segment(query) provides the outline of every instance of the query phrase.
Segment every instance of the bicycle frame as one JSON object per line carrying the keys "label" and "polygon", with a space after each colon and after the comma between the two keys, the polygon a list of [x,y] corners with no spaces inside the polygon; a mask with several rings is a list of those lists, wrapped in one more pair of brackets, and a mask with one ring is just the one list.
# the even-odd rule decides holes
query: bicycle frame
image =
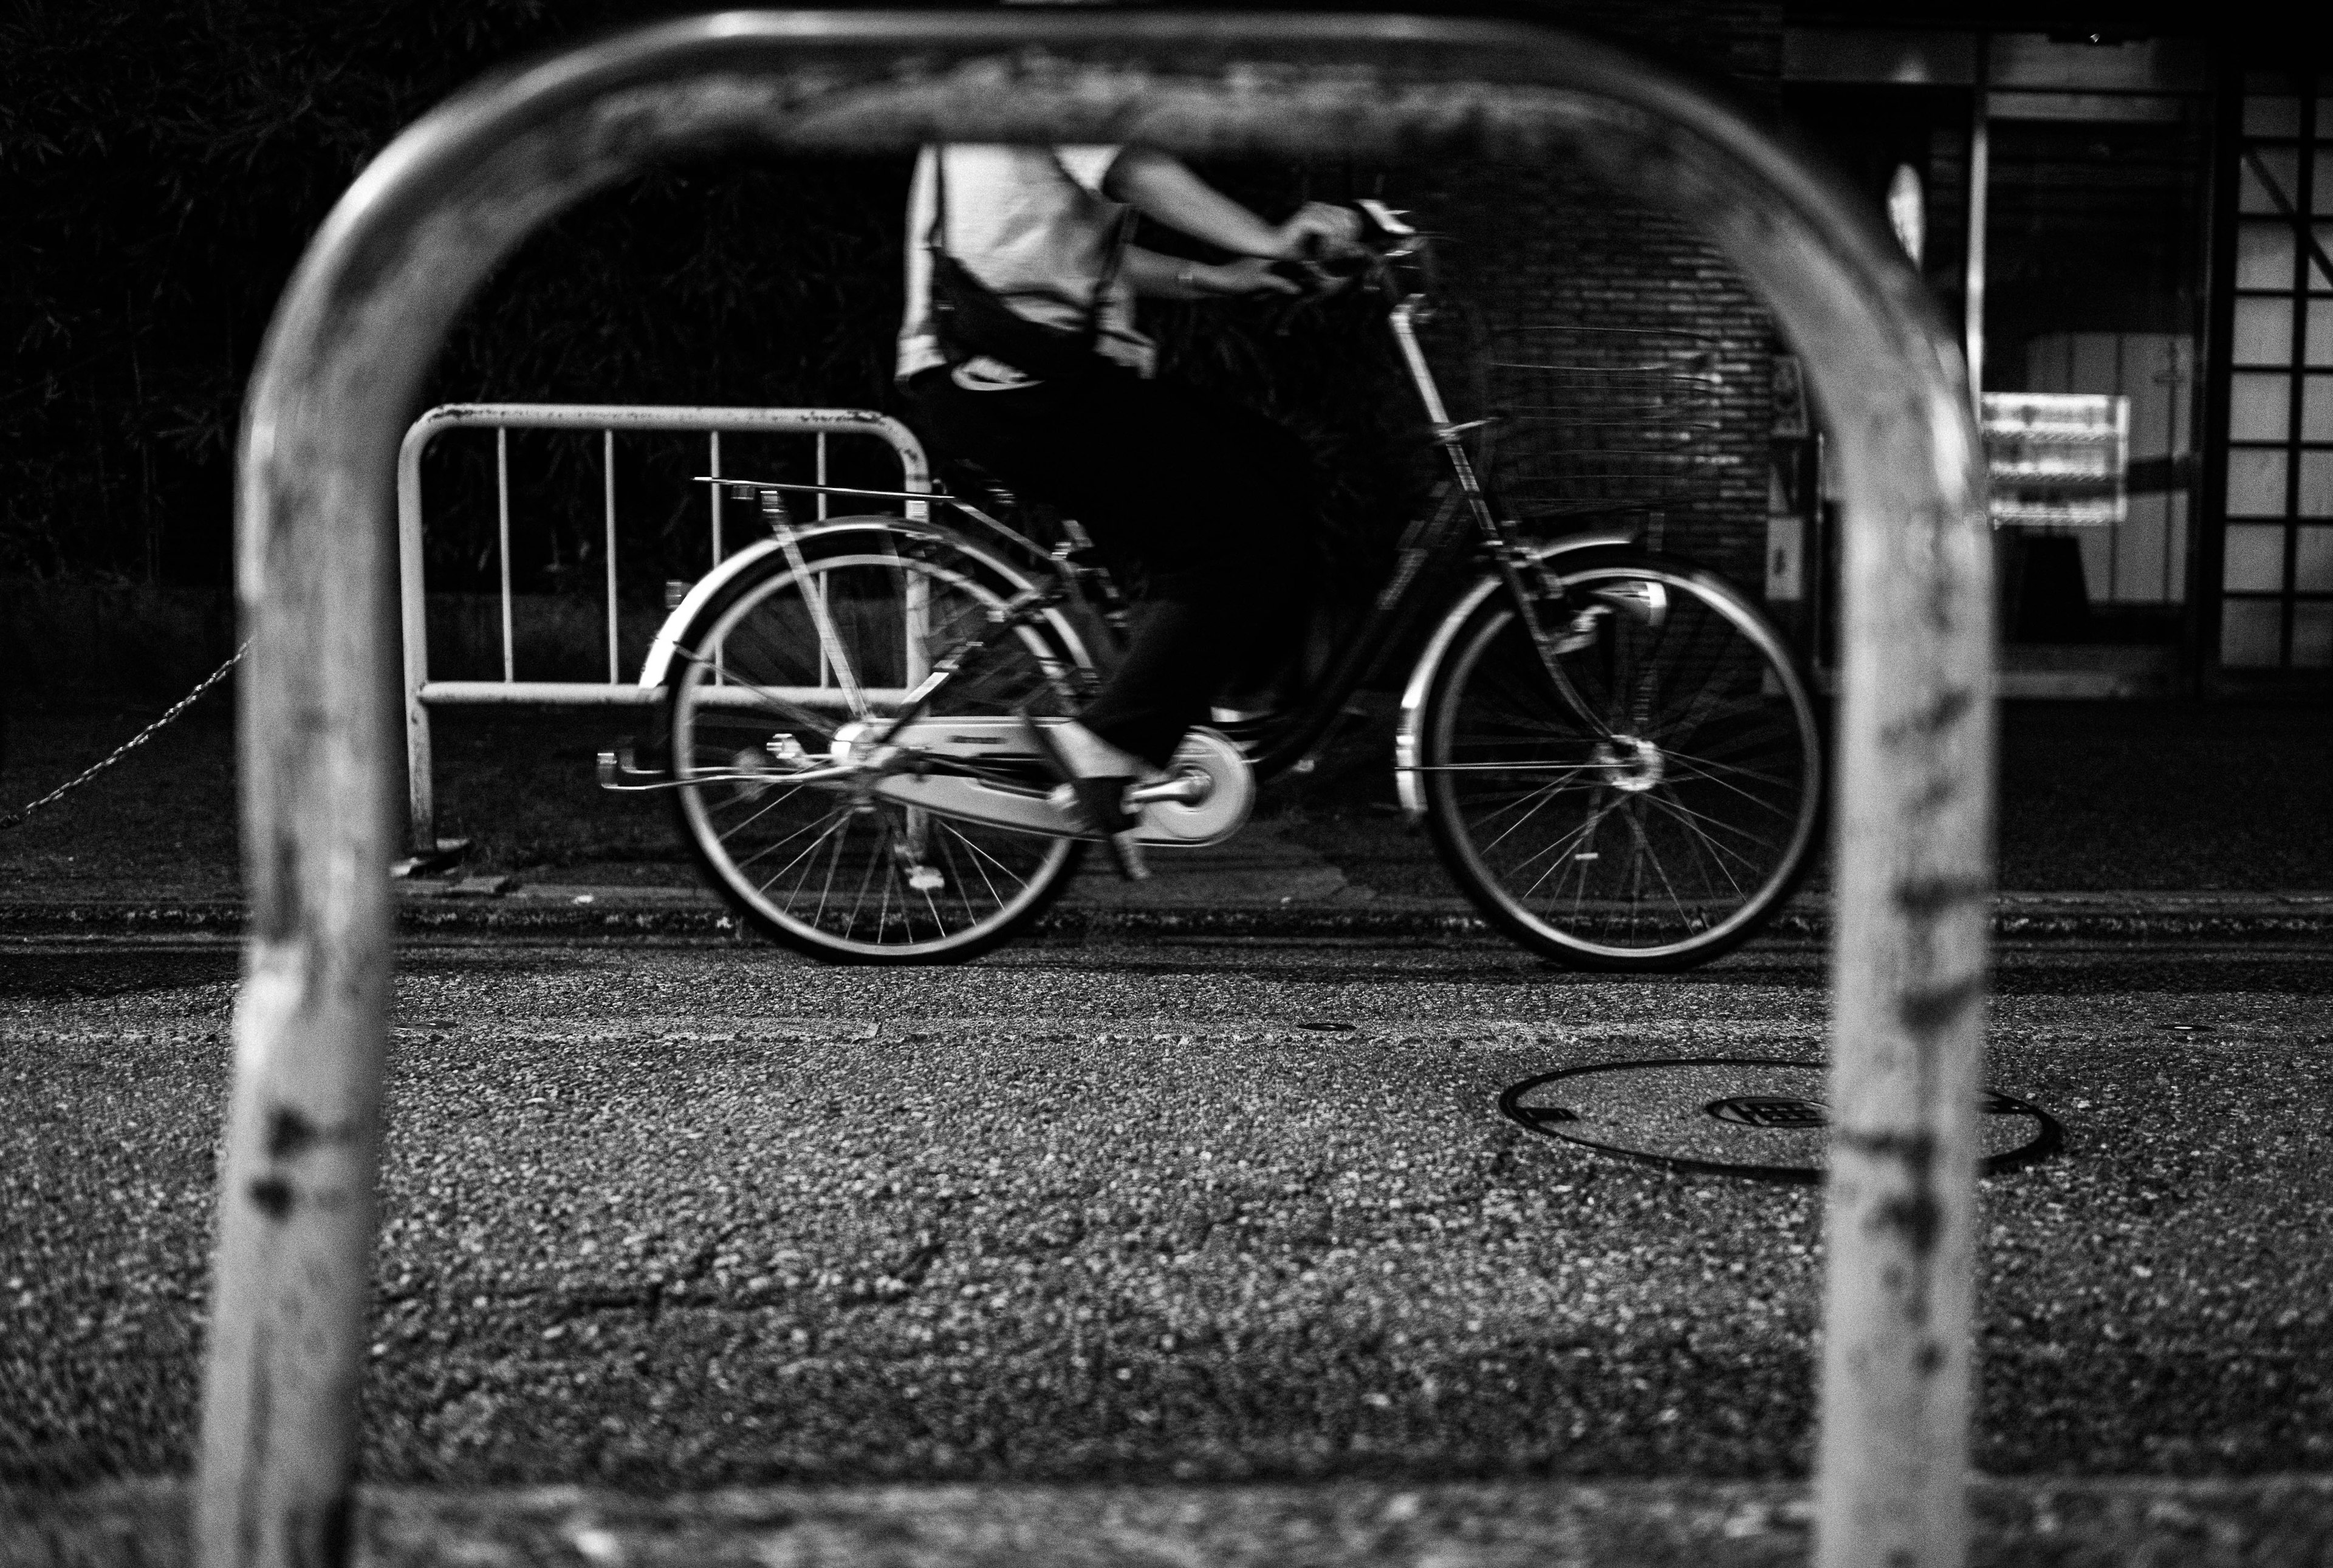
{"label": "bicycle frame", "polygon": [[[1418,334],[1417,324],[1431,313],[1429,239],[1378,201],[1359,204],[1384,246],[1372,248],[1368,284],[1391,297],[1387,324],[1455,486],[1434,511],[1413,524],[1368,613],[1332,649],[1328,669],[1300,705],[1242,746],[1262,779],[1304,767],[1342,716],[1345,705],[1432,601],[1426,583],[1452,564],[1452,544],[1472,526],[1480,552],[1512,600],[1559,695],[1582,723],[1602,737],[1614,735],[1607,719],[1579,696],[1558,658],[1562,633],[1575,629],[1580,610],[1548,563],[1556,555],[1581,548],[1632,543],[1634,531],[1580,531],[1548,544],[1533,544],[1501,509],[1465,446],[1464,436],[1490,421],[1453,422]],[[1074,600],[1114,627],[1123,626],[1122,609],[1105,574],[1074,559],[1086,540],[1073,519],[1064,519],[1071,542],[1052,552],[964,497],[938,489],[926,493],[706,476],[703,482],[754,487],[778,528],[785,512],[768,499],[784,492],[926,503],[957,511],[1029,557],[1054,583],[1014,601],[1011,615],[942,655],[886,726],[884,738],[901,733],[925,711],[965,659],[1027,620]],[[1405,286],[1399,275],[1404,264],[1417,273],[1420,287]]]}

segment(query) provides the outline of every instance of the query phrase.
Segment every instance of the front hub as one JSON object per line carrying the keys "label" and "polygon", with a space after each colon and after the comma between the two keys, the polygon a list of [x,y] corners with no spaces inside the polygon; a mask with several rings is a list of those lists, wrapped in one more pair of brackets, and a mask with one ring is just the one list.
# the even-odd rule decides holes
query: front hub
{"label": "front hub", "polygon": [[1602,772],[1604,782],[1613,788],[1627,793],[1646,793],[1662,782],[1666,772],[1665,755],[1655,743],[1637,737],[1615,735],[1599,743],[1591,758],[1592,765]]}

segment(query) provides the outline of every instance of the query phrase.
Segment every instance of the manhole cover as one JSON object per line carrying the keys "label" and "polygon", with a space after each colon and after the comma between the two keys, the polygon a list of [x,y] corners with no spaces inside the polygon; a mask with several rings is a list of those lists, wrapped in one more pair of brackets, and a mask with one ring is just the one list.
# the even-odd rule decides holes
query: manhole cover
{"label": "manhole cover", "polygon": [[[1601,1063],[1542,1074],[1512,1086],[1502,1096],[1501,1111],[1528,1129],[1584,1148],[1685,1170],[1811,1184],[1821,1177],[1828,1121],[1826,1065],[1819,1062],[1727,1058]],[[1987,1089],[1978,1128],[1983,1173],[1996,1174],[2046,1158],[2059,1147],[2060,1129],[2050,1114],[2022,1099]]]}

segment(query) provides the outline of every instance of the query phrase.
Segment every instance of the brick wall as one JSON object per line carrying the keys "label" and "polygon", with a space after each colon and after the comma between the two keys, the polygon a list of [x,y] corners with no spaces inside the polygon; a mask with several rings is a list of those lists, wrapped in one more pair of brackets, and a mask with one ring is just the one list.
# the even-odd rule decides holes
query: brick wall
{"label": "brick wall", "polygon": [[[1682,495],[1681,503],[1662,507],[1666,548],[1695,557],[1755,592],[1759,589],[1767,500],[1771,357],[1776,346],[1771,320],[1723,259],[1681,224],[1565,168],[1508,166],[1441,167],[1429,173],[1430,188],[1396,191],[1451,240],[1442,247],[1445,294],[1455,306],[1434,330],[1439,364],[1476,358],[1485,337],[1524,328],[1591,329],[1586,332],[1539,332],[1566,344],[1637,343],[1658,356],[1695,345],[1714,379],[1698,409],[1666,404],[1637,428],[1606,428],[1618,457],[1601,471],[1640,472],[1648,492]],[[1589,4],[1540,7],[1546,20],[1638,47],[1718,82],[1756,108],[1770,109],[1779,99],[1781,30],[1781,5],[1701,0],[1649,8]],[[1707,428],[1694,431],[1681,460],[1631,458],[1627,453],[1674,451],[1675,414],[1690,414]],[[1590,439],[1580,424],[1542,431],[1541,441]],[[1572,471],[1580,490],[1599,488],[1584,463]]]}

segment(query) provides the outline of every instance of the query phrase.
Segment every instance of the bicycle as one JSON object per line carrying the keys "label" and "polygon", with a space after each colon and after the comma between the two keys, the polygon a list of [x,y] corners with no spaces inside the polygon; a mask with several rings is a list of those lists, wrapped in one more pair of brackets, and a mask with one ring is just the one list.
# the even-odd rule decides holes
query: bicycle
{"label": "bicycle", "polygon": [[[1654,971],[1697,964],[1735,948],[1771,918],[1807,871],[1820,809],[1821,753],[1814,706],[1784,640],[1756,606],[1721,578],[1685,560],[1637,549],[1626,528],[1529,539],[1479,472],[1464,438],[1492,420],[1452,421],[1416,332],[1431,302],[1431,242],[1380,203],[1363,202],[1370,249],[1362,285],[1378,296],[1450,477],[1440,505],[1407,530],[1385,585],[1300,700],[1263,718],[1191,732],[1166,773],[1130,792],[1146,844],[1218,843],[1245,822],[1258,785],[1314,755],[1378,660],[1427,609],[1436,572],[1471,538],[1464,581],[1409,673],[1400,703],[1395,779],[1405,813],[1425,822],[1445,868],[1490,923],[1526,947],[1579,968]],[[667,790],[696,864],[740,919],[776,941],[830,960],[883,963],[966,959],[1011,938],[1061,892],[1087,843],[1030,726],[1076,713],[1122,618],[1115,589],[1075,526],[1051,550],[965,496],[732,478],[706,479],[759,505],[772,534],[693,586],[656,639],[640,680],[659,692],[663,744],[638,756],[601,755],[603,785]],[[784,498],[802,492],[902,503],[954,513],[962,527],[886,513],[797,524]]]}

